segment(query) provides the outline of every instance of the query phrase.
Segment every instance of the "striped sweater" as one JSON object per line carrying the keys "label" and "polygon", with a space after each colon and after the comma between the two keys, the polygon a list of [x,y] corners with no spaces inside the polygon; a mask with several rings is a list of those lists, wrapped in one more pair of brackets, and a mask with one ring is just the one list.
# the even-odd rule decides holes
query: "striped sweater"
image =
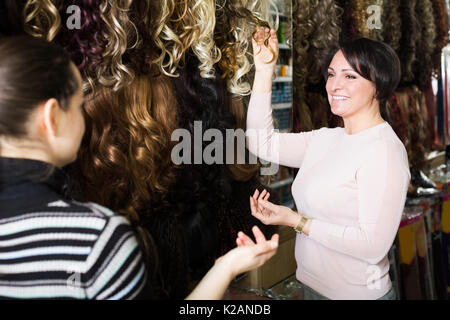
{"label": "striped sweater", "polygon": [[46,178],[42,179],[42,173],[48,171],[50,166],[42,162],[23,159],[0,158],[0,299],[18,298],[23,299],[133,299],[145,288],[147,276],[141,252],[131,226],[125,218],[97,204],[69,201],[62,196],[62,188],[64,184],[64,173],[57,168]]}

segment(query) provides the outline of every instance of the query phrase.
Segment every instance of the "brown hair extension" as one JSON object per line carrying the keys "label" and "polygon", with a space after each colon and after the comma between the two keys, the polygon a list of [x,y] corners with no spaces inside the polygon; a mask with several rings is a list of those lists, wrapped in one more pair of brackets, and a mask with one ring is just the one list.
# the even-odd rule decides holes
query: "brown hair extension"
{"label": "brown hair extension", "polygon": [[402,36],[399,55],[401,63],[402,74],[401,83],[408,83],[414,80],[413,65],[417,58],[416,53],[416,44],[420,36],[420,26],[417,20],[415,10],[417,0],[401,0],[400,10],[402,21]]}
{"label": "brown hair extension", "polygon": [[[218,70],[222,78],[227,80],[227,87],[230,92],[241,95],[246,95],[250,93],[251,89],[247,78],[248,74],[251,69],[251,65],[248,56],[250,48],[250,35],[253,35],[260,27],[270,28],[270,23],[259,18],[265,14],[258,14],[258,12],[252,12],[249,8],[258,7],[251,4],[247,1],[230,0],[219,4],[216,10],[216,16],[215,41],[221,52],[222,57],[218,63]],[[264,40],[264,44],[267,46],[270,35]]]}
{"label": "brown hair extension", "polygon": [[312,20],[313,13],[318,4],[318,1],[298,0],[293,0],[293,22],[293,63],[293,120],[294,132],[307,131],[312,130],[313,126],[309,107],[306,103],[306,89],[308,70],[308,52],[310,48],[310,38],[314,31],[314,26]]}
{"label": "brown hair extension", "polygon": [[85,102],[87,129],[79,154],[78,162],[81,169],[81,175],[79,179],[84,186],[86,200],[99,203],[123,214],[133,222],[137,222],[141,219],[140,214],[145,210],[151,209],[153,204],[157,204],[164,200],[165,195],[174,179],[171,158],[172,143],[170,137],[177,124],[173,116],[176,112],[176,102],[170,80],[162,75],[158,77],[142,76],[136,77],[130,85],[116,91],[104,87],[96,88],[95,95]]}
{"label": "brown hair extension", "polygon": [[354,17],[354,21],[356,30],[359,35],[359,36],[369,38],[369,30],[367,24],[367,14],[366,10],[370,4],[368,0],[352,0],[351,3],[351,8],[352,16]]}
{"label": "brown hair extension", "polygon": [[409,122],[403,109],[401,108],[399,98],[396,92],[389,99],[386,105],[386,111],[388,116],[385,120],[389,122],[395,132],[401,141],[406,145],[407,142],[409,142],[408,131],[408,124]]}
{"label": "brown hair extension", "polygon": [[24,30],[29,34],[36,37],[40,37],[45,39],[48,41],[52,41],[57,34],[61,26],[61,18],[58,10],[52,2],[51,0],[28,0],[25,5],[23,11]]}
{"label": "brown hair extension", "polygon": [[442,49],[447,45],[449,38],[448,34],[449,26],[447,10],[445,3],[441,0],[431,0],[435,22],[436,33],[435,46],[434,50],[432,54],[433,70],[433,74],[436,78],[440,79],[441,75],[441,59]]}
{"label": "brown hair extension", "polygon": [[332,47],[336,46],[339,42],[339,36],[341,29],[341,18],[343,11],[335,2],[334,0],[321,0],[318,5],[314,10],[311,20],[315,30],[310,41],[311,47],[308,55],[309,59],[308,78],[309,83],[315,84],[322,80],[322,75],[321,70],[325,53]]}
{"label": "brown hair extension", "polygon": [[133,70],[123,64],[122,57],[126,50],[132,48],[137,45],[138,37],[136,26],[131,22],[127,13],[132,3],[132,0],[119,0],[115,1],[103,0],[100,6],[100,15],[105,27],[102,31],[103,37],[107,41],[103,54],[103,58],[101,62],[96,68],[96,76],[99,84],[106,87],[110,87],[116,91],[125,86],[130,84],[134,76]]}
{"label": "brown hair extension", "polygon": [[401,18],[399,10],[400,0],[391,0],[387,1],[383,1],[382,25],[383,31],[383,41],[391,47],[398,53],[400,46],[400,42],[402,35],[401,22]]}
{"label": "brown hair extension", "polygon": [[432,10],[432,5],[430,0],[417,1],[416,10],[416,16],[421,18],[417,21],[419,21],[421,28],[420,35],[417,45],[417,56],[421,58],[416,60],[415,67],[415,82],[420,90],[424,91],[430,84],[433,70],[433,64],[432,57],[435,47],[435,42],[436,32],[434,18]]}

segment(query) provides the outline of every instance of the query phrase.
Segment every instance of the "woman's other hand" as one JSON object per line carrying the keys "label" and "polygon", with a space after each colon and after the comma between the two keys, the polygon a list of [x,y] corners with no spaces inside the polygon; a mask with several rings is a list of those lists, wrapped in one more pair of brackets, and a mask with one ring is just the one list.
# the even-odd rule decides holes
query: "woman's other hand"
{"label": "woman's other hand", "polygon": [[270,240],[266,240],[264,235],[256,225],[252,229],[256,242],[256,243],[249,237],[242,232],[239,232],[236,241],[238,247],[231,250],[223,256],[216,260],[216,264],[220,264],[226,266],[227,269],[231,271],[233,278],[239,274],[252,270],[261,266],[271,258],[277,251],[279,238],[278,234],[274,234]]}
{"label": "woman's other hand", "polygon": [[296,227],[300,220],[301,216],[294,211],[288,207],[274,204],[268,201],[270,194],[265,190],[260,194],[258,190],[255,190],[254,196],[250,196],[250,206],[252,215],[266,225],[284,225],[292,227]]}

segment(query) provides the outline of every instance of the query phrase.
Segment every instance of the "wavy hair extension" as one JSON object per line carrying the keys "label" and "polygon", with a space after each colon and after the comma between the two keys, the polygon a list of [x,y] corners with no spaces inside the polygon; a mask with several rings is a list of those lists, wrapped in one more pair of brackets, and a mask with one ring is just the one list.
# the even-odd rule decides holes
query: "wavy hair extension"
{"label": "wavy hair extension", "polygon": [[337,0],[336,2],[343,11],[342,20],[342,28],[340,36],[340,42],[350,42],[358,37],[354,18],[352,15],[352,0]]}
{"label": "wavy hair extension", "polygon": [[[270,28],[269,22],[262,20],[262,17],[267,16],[267,13],[255,11],[258,8],[268,8],[258,4],[262,0],[244,1],[233,0],[229,1],[217,0],[216,16],[215,41],[221,52],[222,57],[218,63],[218,67],[220,71],[221,77],[227,80],[228,90],[234,94],[243,95],[248,95],[251,90],[247,77],[252,67],[249,57],[251,54],[250,49],[250,38],[260,27]],[[263,42],[267,47],[269,34]],[[251,11],[252,7],[254,11]]]}
{"label": "wavy hair extension", "polygon": [[400,46],[400,42],[402,35],[402,24],[399,8],[401,0],[390,0],[388,1],[383,1],[382,25],[383,31],[383,41],[396,51],[398,54]]}
{"label": "wavy hair extension", "polygon": [[355,27],[357,32],[360,37],[364,37],[368,38],[369,36],[369,30],[367,24],[367,15],[366,10],[370,4],[370,0],[352,0],[351,3],[351,13],[354,18]]}
{"label": "wavy hair extension", "polygon": [[310,47],[310,38],[314,31],[314,26],[312,20],[313,13],[318,4],[318,1],[300,0],[293,0],[293,9],[292,13],[293,19],[293,63],[293,116],[294,132],[307,131],[312,130],[313,126],[310,110],[306,102],[306,90],[308,71],[308,54]]}
{"label": "wavy hair extension", "polygon": [[5,0],[0,2],[0,36],[7,36],[23,34],[24,33],[23,14],[23,10],[26,0]]}
{"label": "wavy hair extension", "polygon": [[435,47],[436,28],[431,4],[430,0],[417,1],[416,9],[416,16],[421,18],[417,20],[419,21],[421,29],[417,45],[417,56],[421,58],[416,60],[415,66],[415,83],[421,91],[425,91],[431,82],[433,67],[432,55],[434,51]]}
{"label": "wavy hair extension", "polygon": [[389,99],[386,104],[387,117],[385,120],[389,122],[395,132],[405,146],[409,140],[408,134],[409,134],[408,130],[408,126],[409,120],[405,117],[407,116],[400,106],[400,102],[397,93],[394,93]]}
{"label": "wavy hair extension", "polygon": [[323,77],[321,71],[324,57],[330,48],[338,45],[339,41],[339,36],[341,29],[341,17],[343,12],[341,8],[336,4],[334,0],[321,0],[315,9],[311,18],[312,23],[314,26],[315,30],[312,36],[310,50],[308,56],[310,60],[308,64],[309,65],[308,74],[309,72],[308,82],[314,84],[319,82]]}
{"label": "wavy hair extension", "polygon": [[414,80],[413,65],[417,59],[416,52],[416,44],[420,36],[420,26],[417,20],[415,10],[417,0],[401,0],[400,9],[402,24],[402,37],[400,47],[399,56],[401,63],[402,75],[401,82],[406,84]]}
{"label": "wavy hair extension", "polygon": [[102,57],[107,40],[102,35],[103,25],[100,16],[100,8],[101,0],[71,0],[59,9],[64,21],[67,21],[68,15],[66,12],[66,8],[71,5],[76,5],[81,9],[82,17],[82,24],[80,29],[76,29],[69,30],[67,26],[63,24],[60,32],[55,40],[59,44],[63,46],[79,69],[83,76],[84,83],[83,88],[86,93],[94,89],[95,80],[94,80],[96,67],[102,62]]}
{"label": "wavy hair extension", "polygon": [[433,67],[433,75],[439,80],[441,76],[441,59],[442,49],[447,45],[449,37],[448,32],[450,26],[449,25],[447,10],[446,6],[444,1],[438,0],[431,0],[435,22],[436,31],[435,48],[432,55]]}
{"label": "wavy hair extension", "polygon": [[122,58],[127,49],[130,49],[137,45],[138,39],[138,35],[136,27],[129,19],[128,12],[133,0],[119,0],[115,1],[107,0],[102,0],[100,6],[100,16],[103,23],[102,36],[106,41],[101,63],[96,66],[96,79],[101,86],[111,87],[116,91],[132,82],[134,75],[133,70],[124,64]]}
{"label": "wavy hair extension", "polygon": [[29,34],[36,37],[40,37],[45,39],[48,41],[52,41],[57,34],[61,26],[61,18],[58,10],[51,0],[28,0],[25,4],[23,10],[23,16],[24,30]]}

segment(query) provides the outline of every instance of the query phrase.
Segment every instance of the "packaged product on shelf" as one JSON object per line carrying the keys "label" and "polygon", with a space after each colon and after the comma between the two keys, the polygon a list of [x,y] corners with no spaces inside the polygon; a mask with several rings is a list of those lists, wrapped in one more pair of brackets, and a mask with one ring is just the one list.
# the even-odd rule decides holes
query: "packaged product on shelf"
{"label": "packaged product on shelf", "polygon": [[444,264],[445,275],[447,280],[447,299],[450,299],[450,284],[450,225],[450,195],[446,195],[443,199],[441,220],[442,234],[442,248]]}
{"label": "packaged product on shelf", "polygon": [[398,233],[399,241],[400,271],[401,269],[401,296],[407,300],[419,300],[424,299],[419,278],[419,272],[420,274],[417,252],[417,248],[415,226],[415,222],[423,218],[423,214],[420,207],[405,207],[404,213]]}

